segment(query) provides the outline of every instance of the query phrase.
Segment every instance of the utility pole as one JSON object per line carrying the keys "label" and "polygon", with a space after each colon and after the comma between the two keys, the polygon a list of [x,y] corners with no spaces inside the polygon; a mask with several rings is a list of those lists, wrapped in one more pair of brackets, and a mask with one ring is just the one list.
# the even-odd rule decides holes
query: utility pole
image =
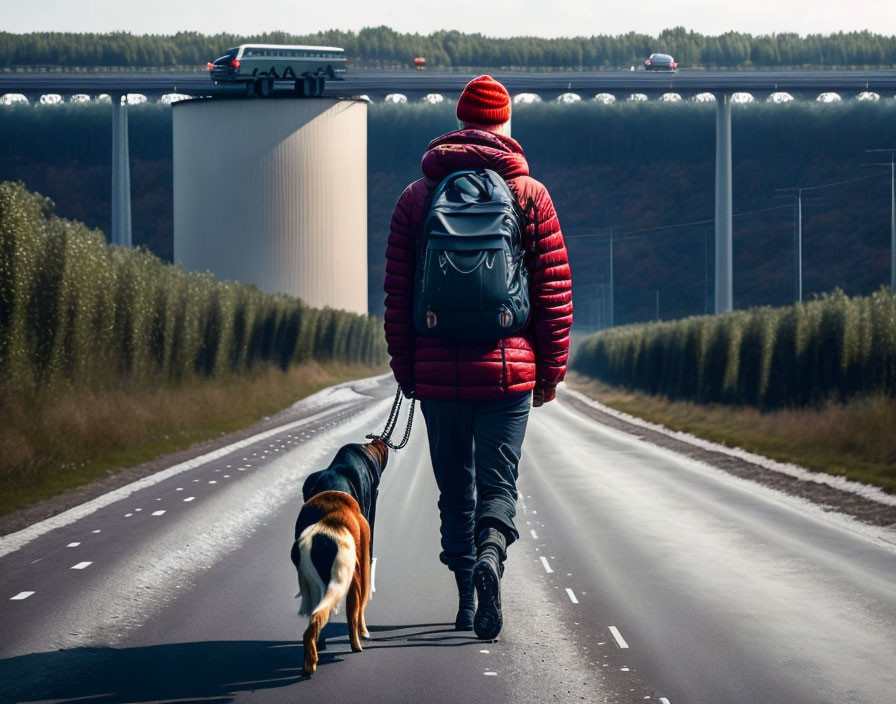
{"label": "utility pole", "polygon": [[609,250],[609,327],[614,327],[614,282],[614,233],[613,229],[610,229]]}
{"label": "utility pole", "polygon": [[785,193],[785,195],[775,197],[792,197],[796,198],[796,227],[794,235],[794,268],[795,272],[794,281],[794,299],[800,303],[803,299],[802,270],[802,192],[809,189],[796,187],[798,188],[792,188],[776,189],[776,192],[796,191],[793,193]]}
{"label": "utility pole", "polygon": [[703,229],[704,249],[704,314],[710,313],[709,280],[708,246],[707,229]]}
{"label": "utility pole", "polygon": [[889,166],[891,178],[891,255],[890,278],[890,290],[896,292],[896,148],[889,148],[887,149],[869,149],[864,151],[877,153],[884,152],[888,152],[892,158],[889,163],[884,162],[873,164],[865,164],[865,166]]}

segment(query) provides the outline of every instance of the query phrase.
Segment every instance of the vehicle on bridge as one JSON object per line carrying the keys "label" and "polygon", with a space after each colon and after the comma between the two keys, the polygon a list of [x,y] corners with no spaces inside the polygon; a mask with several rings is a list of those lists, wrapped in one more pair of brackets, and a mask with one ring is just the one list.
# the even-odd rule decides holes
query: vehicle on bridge
{"label": "vehicle on bridge", "polygon": [[667,54],[653,53],[649,57],[645,62],[645,70],[650,71],[662,71],[675,72],[677,68],[677,64],[674,60],[673,57]]}
{"label": "vehicle on bridge", "polygon": [[244,83],[248,94],[269,97],[273,94],[275,81],[288,81],[292,83],[295,93],[307,97],[318,96],[323,93],[326,80],[342,80],[347,68],[348,60],[342,48],[321,46],[303,46],[256,44],[246,44],[230,49],[222,56],[207,65],[211,79],[216,83]]}

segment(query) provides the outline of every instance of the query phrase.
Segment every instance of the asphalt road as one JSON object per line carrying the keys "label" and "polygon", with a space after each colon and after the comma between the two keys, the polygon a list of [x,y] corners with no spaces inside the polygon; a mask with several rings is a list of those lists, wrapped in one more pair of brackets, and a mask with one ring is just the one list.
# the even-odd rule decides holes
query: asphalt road
{"label": "asphalt road", "polygon": [[302,421],[129,488],[73,521],[57,516],[55,529],[0,538],[0,701],[109,702],[189,701],[356,702],[608,702],[845,704],[891,702],[896,691],[896,539],[893,532],[865,527],[598,424],[563,399],[532,412],[521,468],[518,543],[512,547],[504,581],[505,627],[497,642],[484,642],[453,630],[453,579],[439,562],[436,496],[421,422],[406,449],[392,455],[381,487],[376,534],[375,593],[366,613],[373,639],[359,655],[349,651],[342,611],[327,627],[328,644],[314,678],[301,677],[303,620],[296,618],[296,577],[288,556],[303,477],[327,463],[337,447],[381,426],[388,410],[392,389],[384,379],[357,383],[312,400]]}
{"label": "asphalt road", "polygon": [[[896,71],[690,71],[683,69],[675,73],[634,71],[516,72],[495,71],[494,75],[504,83],[512,93],[533,92],[549,98],[568,91],[589,95],[606,92],[622,95],[638,92],[654,95],[666,92],[679,92],[686,96],[705,91],[770,93],[774,91],[785,91],[815,95],[828,91],[839,91],[849,95],[868,90],[891,96],[896,90]],[[242,96],[246,90],[241,86],[215,86],[205,73],[0,73],[0,93],[49,94],[143,93],[148,94],[181,93],[193,95]],[[396,92],[418,97],[426,93],[440,93],[450,96],[459,95],[464,86],[476,74],[394,70],[390,71],[353,71],[346,74],[346,80],[328,82],[325,94],[331,96],[355,96],[363,94],[378,98]],[[286,96],[292,95],[287,84],[278,84],[277,93]]]}

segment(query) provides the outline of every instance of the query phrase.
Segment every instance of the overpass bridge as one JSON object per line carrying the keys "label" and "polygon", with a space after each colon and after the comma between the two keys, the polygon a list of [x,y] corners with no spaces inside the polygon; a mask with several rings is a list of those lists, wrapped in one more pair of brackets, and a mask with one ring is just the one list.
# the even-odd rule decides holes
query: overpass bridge
{"label": "overpass bridge", "polygon": [[[782,92],[811,99],[823,93],[838,93],[850,97],[872,92],[887,98],[896,94],[896,71],[751,71],[651,73],[643,71],[495,72],[495,77],[504,82],[511,94],[533,93],[549,99],[564,93],[604,93],[624,97],[631,94],[656,97],[670,92],[685,97],[711,92],[716,104],[715,201],[715,312],[727,311],[733,308],[732,237],[733,229],[731,104],[734,93],[767,94]],[[153,97],[172,94],[220,100],[247,100],[242,85],[213,85],[205,71],[194,73],[0,73],[0,94],[15,93],[33,97],[45,94],[107,94],[112,97],[113,111],[112,242],[131,245],[126,101],[122,106],[121,96],[135,93]],[[355,71],[341,81],[328,83],[323,96],[333,98],[365,96],[381,98],[392,92],[421,97],[430,93],[457,96],[474,74],[421,71]],[[891,244],[891,276],[896,277],[896,233]]]}

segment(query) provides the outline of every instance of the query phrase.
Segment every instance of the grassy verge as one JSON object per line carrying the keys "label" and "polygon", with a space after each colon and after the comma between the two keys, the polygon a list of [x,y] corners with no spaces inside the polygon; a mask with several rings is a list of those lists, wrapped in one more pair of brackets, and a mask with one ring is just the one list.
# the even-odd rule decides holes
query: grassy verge
{"label": "grassy verge", "polygon": [[875,485],[896,494],[896,399],[884,396],[870,396],[856,399],[844,404],[829,403],[818,409],[787,409],[763,413],[753,408],[677,401],[609,386],[584,375],[572,373],[566,378],[571,387],[619,411],[718,443],[747,450],[777,460]]}
{"label": "grassy verge", "polygon": [[148,390],[95,392],[71,390],[47,399],[0,396],[3,422],[0,426],[0,515],[89,482],[114,471],[190,446],[194,443],[241,429],[320,389],[347,380],[376,374],[384,370],[363,365],[319,364],[313,362],[294,366],[285,372],[272,367],[246,375],[196,380],[175,388],[162,386]]}

